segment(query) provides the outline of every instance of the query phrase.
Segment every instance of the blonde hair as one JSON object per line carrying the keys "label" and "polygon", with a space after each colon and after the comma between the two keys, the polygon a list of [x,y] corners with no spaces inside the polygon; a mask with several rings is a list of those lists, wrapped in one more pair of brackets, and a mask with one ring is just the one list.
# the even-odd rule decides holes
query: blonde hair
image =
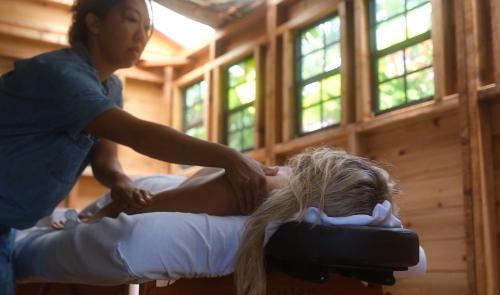
{"label": "blonde hair", "polygon": [[348,154],[344,151],[327,148],[309,149],[291,158],[288,163],[292,171],[292,175],[286,185],[280,189],[272,191],[267,199],[259,206],[249,218],[241,242],[237,257],[235,270],[237,295],[264,295],[266,291],[266,275],[264,265],[263,249],[265,230],[268,223],[272,221],[287,220],[302,221],[306,209],[311,206],[319,208],[319,210],[332,217],[359,214],[371,214],[376,204],[387,200],[392,203],[393,197],[397,192],[394,182],[386,171],[374,163],[364,158]]}

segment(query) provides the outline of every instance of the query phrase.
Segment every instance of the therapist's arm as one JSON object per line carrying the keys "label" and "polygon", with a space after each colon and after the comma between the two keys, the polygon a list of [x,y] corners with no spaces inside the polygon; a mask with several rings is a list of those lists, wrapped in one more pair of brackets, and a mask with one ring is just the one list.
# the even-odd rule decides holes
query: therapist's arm
{"label": "therapist's arm", "polygon": [[247,213],[257,206],[265,195],[265,178],[262,168],[253,160],[223,145],[197,139],[184,134],[166,126],[139,119],[124,111],[117,108],[113,108],[101,114],[86,126],[84,131],[127,146],[144,155],[161,160],[181,164],[212,167],[218,167],[226,169],[226,175],[237,196],[237,200],[241,211]]}
{"label": "therapist's arm", "polygon": [[111,190],[111,197],[116,203],[121,205],[124,209],[129,208],[140,208],[148,204],[151,196],[150,193],[144,190],[137,188],[133,182],[123,171],[117,155],[117,145],[113,142],[102,138],[94,150],[91,156],[91,165],[94,176],[100,183]]}

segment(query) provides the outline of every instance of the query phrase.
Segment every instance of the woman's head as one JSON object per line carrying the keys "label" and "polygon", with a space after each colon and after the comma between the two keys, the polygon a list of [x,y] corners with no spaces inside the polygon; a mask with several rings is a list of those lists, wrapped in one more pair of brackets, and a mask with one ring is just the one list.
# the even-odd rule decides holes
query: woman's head
{"label": "woman's head", "polygon": [[288,187],[283,188],[287,194],[289,189],[292,196],[297,205],[300,214],[308,207],[312,206],[317,207],[331,217],[359,214],[371,214],[374,206],[387,200],[392,202],[392,197],[396,191],[394,182],[386,171],[367,159],[349,154],[343,151],[326,148],[310,149],[290,159],[288,163],[292,171]]}
{"label": "woman's head", "polygon": [[143,51],[151,33],[151,22],[145,0],[77,0],[73,7],[73,19],[71,27],[69,31],[69,41],[72,47],[79,43],[84,44],[87,48],[96,47],[100,52],[110,63],[118,68],[130,67],[138,60]]}
{"label": "woman's head", "polygon": [[290,180],[281,188],[273,191],[267,199],[256,210],[248,220],[238,255],[236,266],[236,281],[239,295],[265,295],[265,272],[263,264],[263,247],[265,228],[270,221],[277,220],[291,220],[302,221],[305,210],[311,206],[318,208],[329,216],[345,216],[357,214],[371,214],[376,204],[381,203],[388,199],[391,203],[396,192],[394,182],[386,171],[371,161],[360,157],[348,154],[344,151],[325,148],[309,149],[291,158],[288,163],[291,170]]}

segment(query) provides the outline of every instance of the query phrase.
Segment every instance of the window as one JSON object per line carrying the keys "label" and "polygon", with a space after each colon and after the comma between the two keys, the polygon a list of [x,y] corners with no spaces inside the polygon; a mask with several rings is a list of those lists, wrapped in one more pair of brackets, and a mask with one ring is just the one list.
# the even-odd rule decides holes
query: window
{"label": "window", "polygon": [[298,102],[297,106],[298,112],[298,133],[302,134],[314,131],[340,123],[341,117],[341,81],[340,68],[341,64],[340,41],[340,20],[337,15],[300,31],[296,40],[297,52],[297,90]]}
{"label": "window", "polygon": [[184,89],[183,94],[183,131],[188,135],[202,139],[206,139],[205,133],[203,116],[204,108],[204,103],[206,96],[207,91],[206,88],[206,81],[201,81],[190,86]]}
{"label": "window", "polygon": [[431,37],[432,8],[429,0],[372,0],[371,5],[371,31],[374,85],[375,101],[374,106],[376,112],[381,112],[417,102],[433,97],[434,93],[433,48]]}
{"label": "window", "polygon": [[226,122],[226,142],[230,147],[240,151],[251,150],[254,146],[254,128],[255,108],[254,104],[256,93],[256,74],[253,56],[228,67],[226,75],[227,79],[226,100],[226,110],[225,114]]}

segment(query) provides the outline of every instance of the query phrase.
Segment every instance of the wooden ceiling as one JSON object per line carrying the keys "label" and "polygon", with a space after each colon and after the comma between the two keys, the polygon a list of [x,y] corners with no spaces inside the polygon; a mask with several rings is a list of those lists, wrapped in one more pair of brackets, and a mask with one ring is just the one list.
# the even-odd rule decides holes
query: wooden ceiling
{"label": "wooden ceiling", "polygon": [[153,0],[168,8],[189,18],[208,25],[214,28],[220,28],[241,17],[266,0]]}

